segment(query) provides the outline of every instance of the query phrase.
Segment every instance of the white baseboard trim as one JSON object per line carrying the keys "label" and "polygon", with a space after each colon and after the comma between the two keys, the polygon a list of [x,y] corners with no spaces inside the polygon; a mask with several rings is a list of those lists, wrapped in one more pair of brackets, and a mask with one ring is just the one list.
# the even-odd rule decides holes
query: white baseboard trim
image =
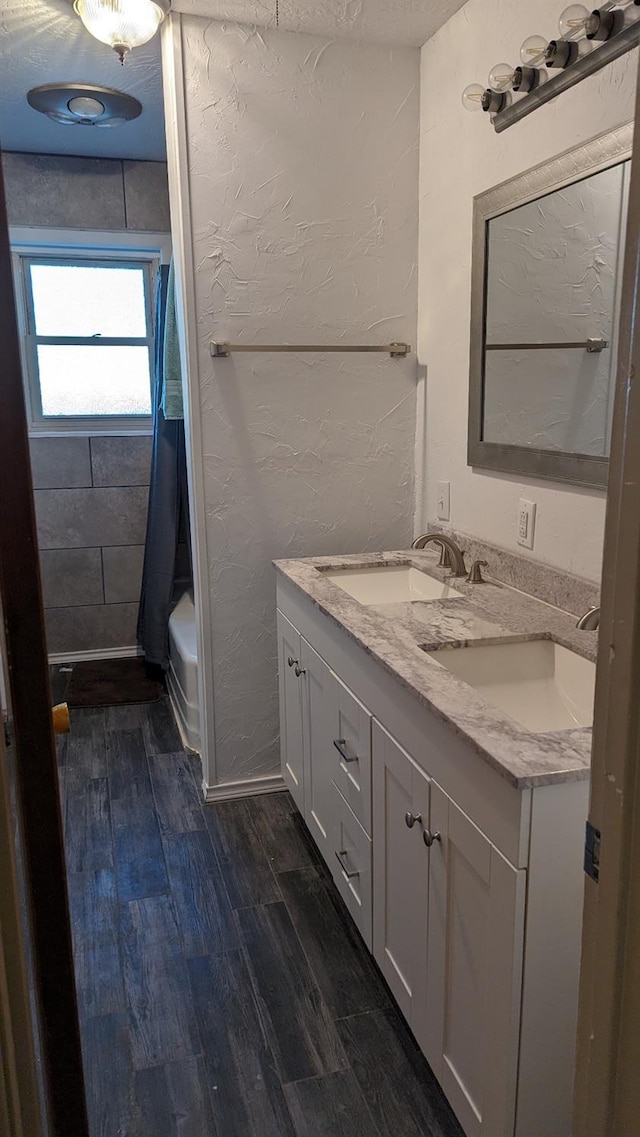
{"label": "white baseboard trim", "polygon": [[50,665],[69,663],[71,664],[84,661],[91,661],[107,659],[140,657],[143,653],[141,648],[137,646],[125,647],[107,648],[76,652],[66,652],[50,653],[47,658]]}
{"label": "white baseboard trim", "polygon": [[208,803],[269,793],[280,792],[287,789],[281,774],[205,787],[205,802]]}

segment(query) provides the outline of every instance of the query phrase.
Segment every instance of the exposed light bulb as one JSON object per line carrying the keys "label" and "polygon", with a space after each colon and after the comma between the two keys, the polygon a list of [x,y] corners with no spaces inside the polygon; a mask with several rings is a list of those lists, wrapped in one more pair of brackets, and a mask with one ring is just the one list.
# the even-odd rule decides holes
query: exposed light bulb
{"label": "exposed light bulb", "polygon": [[618,6],[612,11],[613,5],[607,3],[590,12],[581,4],[570,5],[561,15],[559,22],[560,32],[564,39],[582,42],[584,37],[588,40],[605,41],[623,26],[624,20],[622,9]]}
{"label": "exposed light bulb", "polygon": [[520,50],[520,57],[523,64],[530,67],[536,67],[545,62],[548,45],[548,41],[541,36],[533,35],[524,40]]}
{"label": "exposed light bulb", "polygon": [[560,35],[564,40],[577,40],[586,36],[593,21],[593,14],[582,4],[570,4],[561,14],[558,23]]}
{"label": "exposed light bulb", "polygon": [[512,89],[515,81],[515,70],[509,63],[499,63],[493,67],[489,73],[488,80],[489,87],[493,90],[499,92],[505,92]]}
{"label": "exposed light bulb", "polygon": [[474,112],[483,109],[482,102],[485,91],[485,89],[481,84],[474,83],[466,87],[462,94],[462,104],[466,110]]}

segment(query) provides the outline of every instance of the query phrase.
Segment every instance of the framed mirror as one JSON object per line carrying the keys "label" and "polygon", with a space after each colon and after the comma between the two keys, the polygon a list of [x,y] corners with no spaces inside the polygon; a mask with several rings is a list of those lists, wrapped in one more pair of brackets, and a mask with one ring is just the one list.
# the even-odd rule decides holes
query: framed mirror
{"label": "framed mirror", "polygon": [[468,462],[470,466],[595,487],[606,487],[617,348],[618,325],[633,125],[629,124],[561,155],[474,198],[468,444]]}

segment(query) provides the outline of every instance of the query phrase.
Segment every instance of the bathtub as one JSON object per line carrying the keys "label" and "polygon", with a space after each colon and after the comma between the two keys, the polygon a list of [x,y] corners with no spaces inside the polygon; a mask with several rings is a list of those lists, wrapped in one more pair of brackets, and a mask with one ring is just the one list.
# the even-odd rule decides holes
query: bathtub
{"label": "bathtub", "polygon": [[169,653],[170,663],[167,678],[167,685],[174,712],[184,740],[189,748],[199,753],[201,749],[197,670],[197,638],[195,612],[192,592],[185,592],[169,617]]}

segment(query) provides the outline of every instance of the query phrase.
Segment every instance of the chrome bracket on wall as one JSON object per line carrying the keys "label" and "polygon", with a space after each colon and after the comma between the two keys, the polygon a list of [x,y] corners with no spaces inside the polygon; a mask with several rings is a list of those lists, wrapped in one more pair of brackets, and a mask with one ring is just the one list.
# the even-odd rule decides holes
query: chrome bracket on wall
{"label": "chrome bracket on wall", "polygon": [[408,343],[394,342],[384,345],[265,345],[233,344],[225,342],[210,341],[210,351],[213,358],[227,358],[231,353],[244,352],[268,352],[307,353],[311,352],[326,353],[388,353],[392,358],[405,357],[410,353],[411,347]]}

